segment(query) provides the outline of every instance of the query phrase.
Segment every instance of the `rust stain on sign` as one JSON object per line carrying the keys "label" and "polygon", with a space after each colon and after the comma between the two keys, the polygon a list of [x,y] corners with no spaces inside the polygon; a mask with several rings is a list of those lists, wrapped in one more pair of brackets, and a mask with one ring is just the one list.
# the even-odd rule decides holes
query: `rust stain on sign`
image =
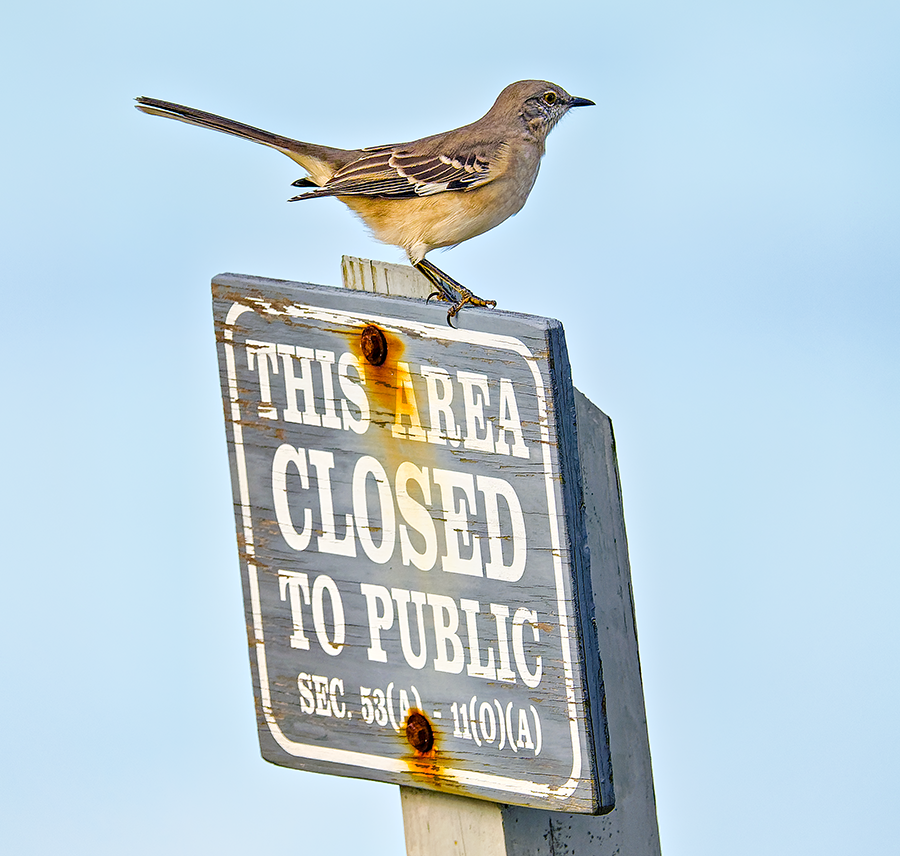
{"label": "rust stain on sign", "polygon": [[[397,392],[397,370],[406,349],[403,339],[398,335],[389,331],[381,330],[374,325],[367,325],[361,329],[351,329],[343,333],[350,352],[354,355],[365,374],[366,389],[374,400],[373,412],[378,414],[376,421],[382,424],[392,424],[394,420]],[[369,360],[370,355],[375,361]]]}
{"label": "rust stain on sign", "polygon": [[426,715],[421,711],[410,709],[405,725],[405,731],[406,739],[419,755],[424,755],[433,749],[435,742],[434,730]]}
{"label": "rust stain on sign", "polygon": [[364,328],[360,337],[361,349],[366,360],[373,366],[380,366],[384,364],[388,354],[388,348],[386,338],[383,332],[376,325],[369,325]]}
{"label": "rust stain on sign", "polygon": [[465,792],[457,783],[452,771],[455,761],[440,751],[441,735],[424,712],[414,708],[409,711],[405,727],[405,739],[412,747],[414,751],[403,756],[415,784],[426,785],[433,789],[456,793]]}

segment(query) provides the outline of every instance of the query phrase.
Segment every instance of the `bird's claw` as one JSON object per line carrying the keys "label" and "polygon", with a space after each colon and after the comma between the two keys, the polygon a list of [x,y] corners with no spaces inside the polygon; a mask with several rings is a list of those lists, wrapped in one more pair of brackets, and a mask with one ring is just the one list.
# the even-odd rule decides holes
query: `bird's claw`
{"label": "bird's claw", "polygon": [[484,300],[474,295],[466,289],[461,299],[454,304],[448,311],[447,320],[449,326],[454,327],[452,320],[466,304],[474,307],[489,308],[496,308],[496,300]]}
{"label": "bird's claw", "polygon": [[452,320],[466,304],[474,307],[491,308],[496,307],[496,301],[481,299],[467,288],[454,280],[438,268],[425,259],[414,265],[436,289],[426,299],[426,304],[434,298],[454,304],[449,309],[447,315],[447,322],[450,327],[455,329]]}

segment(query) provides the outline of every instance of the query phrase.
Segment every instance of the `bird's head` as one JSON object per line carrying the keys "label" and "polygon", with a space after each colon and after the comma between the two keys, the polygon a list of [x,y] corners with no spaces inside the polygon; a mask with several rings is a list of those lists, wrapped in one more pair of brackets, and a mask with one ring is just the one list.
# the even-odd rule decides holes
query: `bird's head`
{"label": "bird's head", "polygon": [[524,124],[528,132],[543,140],[567,112],[574,107],[592,106],[596,103],[584,98],[573,96],[554,83],[538,80],[526,80],[511,84],[502,91],[491,111],[507,115],[517,115]]}

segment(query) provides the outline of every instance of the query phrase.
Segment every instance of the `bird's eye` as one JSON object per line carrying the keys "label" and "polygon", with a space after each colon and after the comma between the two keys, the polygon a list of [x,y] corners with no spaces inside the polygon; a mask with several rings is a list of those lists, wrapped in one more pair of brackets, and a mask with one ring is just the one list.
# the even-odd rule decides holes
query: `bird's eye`
{"label": "bird's eye", "polygon": [[557,102],[558,98],[557,94],[552,91],[547,91],[543,96],[544,102],[548,105],[553,105]]}

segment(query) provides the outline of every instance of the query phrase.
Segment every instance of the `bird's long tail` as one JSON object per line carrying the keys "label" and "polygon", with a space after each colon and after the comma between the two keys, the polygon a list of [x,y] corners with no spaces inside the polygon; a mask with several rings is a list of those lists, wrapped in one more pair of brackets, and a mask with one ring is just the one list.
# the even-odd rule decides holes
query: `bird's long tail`
{"label": "bird's long tail", "polygon": [[279,135],[214,114],[175,103],[142,96],[135,99],[137,109],[147,114],[159,116],[214,130],[265,145],[283,153],[306,169],[315,184],[321,185],[348,160],[348,152],[342,149],[307,143]]}

